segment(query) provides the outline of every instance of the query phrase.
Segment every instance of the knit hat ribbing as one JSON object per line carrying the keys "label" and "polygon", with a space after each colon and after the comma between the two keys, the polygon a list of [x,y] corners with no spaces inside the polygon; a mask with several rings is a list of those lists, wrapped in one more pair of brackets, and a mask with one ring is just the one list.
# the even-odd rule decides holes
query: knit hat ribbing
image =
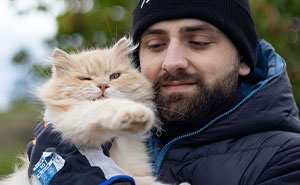
{"label": "knit hat ribbing", "polygon": [[134,43],[139,43],[141,35],[148,27],[155,23],[166,20],[185,18],[196,18],[207,22],[215,26],[228,36],[229,39],[233,42],[243,59],[253,71],[255,67],[256,61],[257,36],[254,23],[250,11],[249,0],[140,0],[133,13],[133,26],[132,24],[133,39]]}

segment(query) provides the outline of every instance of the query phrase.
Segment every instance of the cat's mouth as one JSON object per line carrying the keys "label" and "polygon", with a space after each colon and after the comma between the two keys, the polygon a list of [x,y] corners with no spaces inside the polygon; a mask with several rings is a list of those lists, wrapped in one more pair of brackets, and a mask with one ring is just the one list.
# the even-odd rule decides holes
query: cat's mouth
{"label": "cat's mouth", "polygon": [[102,95],[98,97],[93,99],[93,101],[105,99],[108,98],[104,95]]}

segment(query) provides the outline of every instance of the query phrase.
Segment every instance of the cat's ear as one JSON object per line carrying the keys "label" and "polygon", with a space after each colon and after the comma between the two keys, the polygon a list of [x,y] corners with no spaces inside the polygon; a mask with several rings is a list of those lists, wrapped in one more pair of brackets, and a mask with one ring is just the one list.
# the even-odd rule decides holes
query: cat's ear
{"label": "cat's ear", "polygon": [[69,57],[69,54],[62,50],[58,48],[55,48],[52,55],[53,58],[56,59]]}
{"label": "cat's ear", "polygon": [[123,37],[115,44],[113,48],[118,56],[127,56],[134,51],[137,47],[133,45],[132,39],[128,37],[125,36]]}
{"label": "cat's ear", "polygon": [[65,74],[68,70],[70,67],[71,62],[71,58],[69,54],[62,50],[57,48],[55,48],[52,55],[53,61],[53,67],[52,69],[53,73],[59,76]]}

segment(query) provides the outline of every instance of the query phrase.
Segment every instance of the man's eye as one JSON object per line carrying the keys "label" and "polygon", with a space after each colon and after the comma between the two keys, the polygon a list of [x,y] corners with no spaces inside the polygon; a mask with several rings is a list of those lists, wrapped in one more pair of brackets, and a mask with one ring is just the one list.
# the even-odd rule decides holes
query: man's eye
{"label": "man's eye", "polygon": [[161,44],[156,44],[148,46],[148,48],[152,49],[157,48],[161,46]]}
{"label": "man's eye", "polygon": [[116,79],[120,77],[121,73],[115,73],[111,75],[110,76],[111,81],[112,80]]}
{"label": "man's eye", "polygon": [[156,52],[160,51],[160,49],[161,49],[167,44],[161,43],[163,44],[155,44],[149,45],[147,46],[149,50]]}
{"label": "man's eye", "polygon": [[203,42],[193,41],[189,41],[189,43],[197,47],[203,47],[208,45],[209,44],[211,43],[207,42]]}

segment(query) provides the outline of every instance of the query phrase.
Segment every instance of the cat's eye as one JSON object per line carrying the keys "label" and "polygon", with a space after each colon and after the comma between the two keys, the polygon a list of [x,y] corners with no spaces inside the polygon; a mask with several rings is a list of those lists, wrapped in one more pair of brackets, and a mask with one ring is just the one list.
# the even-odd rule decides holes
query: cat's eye
{"label": "cat's eye", "polygon": [[116,79],[120,77],[121,73],[115,73],[111,75],[110,76],[111,81],[112,80]]}
{"label": "cat's eye", "polygon": [[81,80],[86,81],[91,80],[93,80],[89,77],[78,77],[80,81]]}

